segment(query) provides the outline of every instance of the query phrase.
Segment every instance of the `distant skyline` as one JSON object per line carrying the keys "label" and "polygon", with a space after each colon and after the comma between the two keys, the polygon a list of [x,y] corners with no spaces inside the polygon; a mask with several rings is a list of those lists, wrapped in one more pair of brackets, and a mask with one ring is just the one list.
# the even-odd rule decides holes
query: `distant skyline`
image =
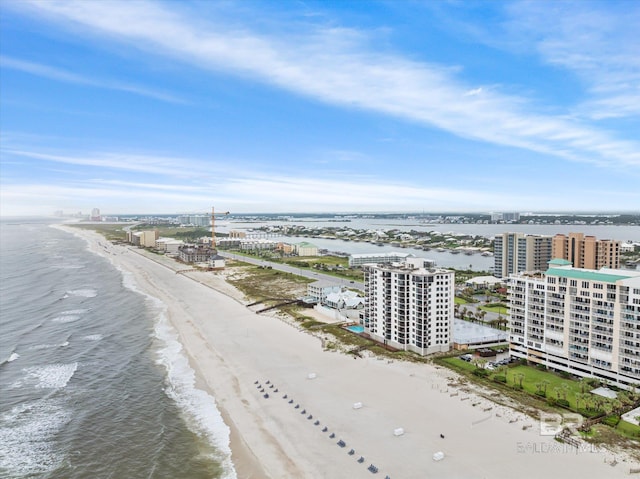
{"label": "distant skyline", "polygon": [[96,207],[104,214],[206,212],[212,207],[234,213],[350,212],[640,211],[640,2],[632,1],[293,1],[58,1],[1,0],[0,14],[0,216],[87,212]]}

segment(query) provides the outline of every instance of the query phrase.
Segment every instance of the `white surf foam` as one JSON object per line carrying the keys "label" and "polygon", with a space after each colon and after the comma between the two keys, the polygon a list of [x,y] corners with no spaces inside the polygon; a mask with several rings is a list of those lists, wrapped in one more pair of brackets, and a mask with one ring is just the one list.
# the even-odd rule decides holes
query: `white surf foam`
{"label": "white surf foam", "polygon": [[190,426],[199,433],[204,434],[220,453],[216,459],[222,463],[225,472],[224,479],[236,479],[237,475],[231,459],[230,438],[230,431],[217,408],[215,399],[204,391],[196,388],[195,383],[195,373],[191,367],[180,343],[176,332],[166,319],[163,312],[157,321],[155,330],[157,338],[163,342],[164,346],[159,352],[158,363],[164,366],[167,372],[168,383],[164,392],[177,403],[180,408],[187,412],[188,417],[194,422]]}
{"label": "white surf foam", "polygon": [[28,349],[35,350],[48,349],[61,347],[65,347],[69,345],[69,341],[65,341],[65,342],[57,344],[46,344],[34,345],[30,347]]}
{"label": "white surf foam", "polygon": [[64,311],[59,314],[63,315],[78,315],[83,314],[89,311],[88,309],[78,309],[74,310]]}
{"label": "white surf foam", "polygon": [[128,289],[144,296],[159,313],[155,328],[155,334],[164,346],[159,353],[158,363],[164,366],[167,372],[167,378],[168,386],[165,391],[186,413],[188,417],[192,419],[190,426],[196,433],[204,435],[207,439],[218,451],[218,455],[215,459],[222,464],[224,472],[223,479],[237,479],[237,475],[231,459],[230,438],[230,429],[224,422],[213,397],[195,387],[195,373],[191,368],[178,340],[178,335],[167,320],[165,315],[166,305],[159,299],[141,290],[138,286],[133,275],[112,262],[122,275],[122,285]]}
{"label": "white surf foam", "polygon": [[58,265],[54,265],[54,268],[59,269],[67,270],[78,269],[82,269],[86,267],[84,265],[64,264],[60,264]]}
{"label": "white surf foam", "polygon": [[22,403],[5,412],[0,415],[0,471],[5,471],[9,477],[31,477],[49,472],[59,467],[64,459],[64,455],[54,450],[53,446],[56,434],[71,420],[71,414],[58,399],[41,399],[26,403]]}
{"label": "white surf foam", "polygon": [[97,294],[97,290],[93,289],[79,289],[75,290],[67,291],[67,295],[77,296],[89,298],[96,297],[98,293]]}
{"label": "white surf foam", "polygon": [[85,336],[82,338],[83,340],[92,341],[99,341],[104,338],[102,334],[92,334],[94,335],[89,335]]}
{"label": "white surf foam", "polygon": [[17,353],[13,352],[9,357],[7,360],[7,362],[12,362],[19,358],[21,356]]}
{"label": "white surf foam", "polygon": [[60,389],[65,387],[77,369],[79,363],[76,362],[67,364],[52,364],[44,366],[36,366],[23,369],[25,376],[12,384],[10,388],[17,388],[27,386],[31,386],[38,389]]}
{"label": "white surf foam", "polygon": [[62,315],[52,319],[52,322],[63,323],[67,323],[74,322],[80,319],[80,316],[76,315]]}

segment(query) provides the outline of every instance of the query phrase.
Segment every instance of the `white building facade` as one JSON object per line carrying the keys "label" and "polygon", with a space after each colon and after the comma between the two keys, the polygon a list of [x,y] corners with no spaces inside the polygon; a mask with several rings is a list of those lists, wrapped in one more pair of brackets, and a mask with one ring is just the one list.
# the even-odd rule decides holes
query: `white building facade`
{"label": "white building facade", "polygon": [[408,263],[387,265],[363,265],[365,290],[364,328],[371,338],[395,348],[413,351],[422,355],[448,351],[451,347],[454,309],[454,272],[441,269],[427,269]]}
{"label": "white building facade", "polygon": [[574,268],[562,260],[552,260],[545,274],[536,276],[523,274],[510,276],[508,291],[511,307],[510,330],[510,355],[583,377],[594,377],[605,380],[624,388],[640,386],[640,271],[608,269],[593,270]]}

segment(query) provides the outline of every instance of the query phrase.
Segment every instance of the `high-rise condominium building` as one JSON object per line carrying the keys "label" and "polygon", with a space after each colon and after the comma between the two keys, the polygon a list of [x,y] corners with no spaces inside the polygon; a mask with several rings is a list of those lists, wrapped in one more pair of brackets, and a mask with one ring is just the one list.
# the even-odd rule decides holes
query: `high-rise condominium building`
{"label": "high-rise condominium building", "polygon": [[554,259],[545,273],[537,276],[526,274],[514,275],[510,277],[508,292],[511,306],[510,327],[510,354],[553,369],[585,377],[594,377],[605,379],[625,388],[640,386],[640,271],[608,269],[595,270],[574,268],[565,260]]}
{"label": "high-rise condominium building", "polygon": [[496,235],[494,239],[494,275],[499,278],[525,271],[544,271],[547,267],[548,262],[552,259],[552,236],[528,235],[521,233],[514,233],[508,232],[500,235]]}
{"label": "high-rise condominium building", "polygon": [[423,267],[423,261],[418,258],[410,258],[403,264],[379,265],[363,265],[365,288],[365,301],[364,322],[365,330],[373,339],[396,348],[414,351],[423,355],[439,352],[444,352],[450,349],[454,307],[454,272],[441,269],[427,269]]}
{"label": "high-rise condominium building", "polygon": [[620,254],[621,242],[614,240],[598,240],[593,236],[586,236],[581,233],[569,233],[569,235],[558,234],[553,237],[552,244],[552,252],[553,258],[558,258],[570,261],[575,268],[598,269],[605,267],[614,268],[620,268]]}

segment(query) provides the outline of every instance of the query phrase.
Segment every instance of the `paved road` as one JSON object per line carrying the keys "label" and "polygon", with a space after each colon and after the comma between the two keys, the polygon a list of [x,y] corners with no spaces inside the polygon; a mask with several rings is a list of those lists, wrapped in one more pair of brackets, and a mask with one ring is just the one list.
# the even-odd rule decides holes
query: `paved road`
{"label": "paved road", "polygon": [[311,279],[328,281],[350,288],[357,289],[363,291],[364,289],[364,284],[360,282],[356,282],[326,274],[280,263],[272,262],[261,259],[258,259],[219,250],[218,254],[226,258],[234,259],[260,266],[270,266],[274,269],[281,271],[290,273]]}

